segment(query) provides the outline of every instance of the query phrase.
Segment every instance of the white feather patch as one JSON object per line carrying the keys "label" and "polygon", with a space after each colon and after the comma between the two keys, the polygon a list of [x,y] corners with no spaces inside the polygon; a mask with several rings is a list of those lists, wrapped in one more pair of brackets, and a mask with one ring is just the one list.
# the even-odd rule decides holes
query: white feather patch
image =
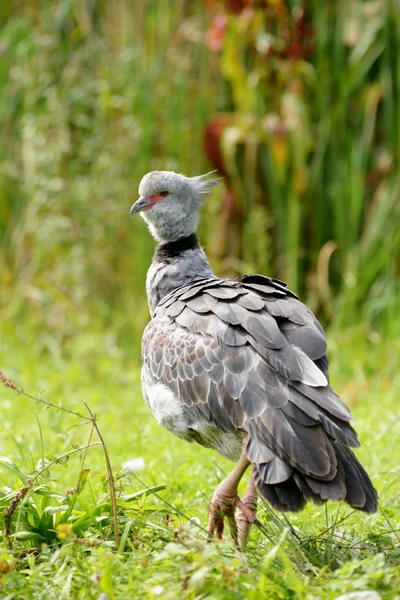
{"label": "white feather patch", "polygon": [[322,372],[306,354],[299,348],[295,346],[291,346],[296,349],[297,358],[298,358],[301,364],[303,370],[303,374],[301,382],[312,387],[325,387],[329,384],[325,376]]}

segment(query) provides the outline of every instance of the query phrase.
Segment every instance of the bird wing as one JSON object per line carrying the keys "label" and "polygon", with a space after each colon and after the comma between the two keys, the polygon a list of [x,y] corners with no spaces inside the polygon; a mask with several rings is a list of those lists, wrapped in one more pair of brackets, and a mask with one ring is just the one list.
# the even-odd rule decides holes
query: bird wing
{"label": "bird wing", "polygon": [[[161,300],[143,335],[142,350],[144,363],[154,382],[164,383],[186,406],[203,406],[217,427],[223,431],[238,429],[250,430],[252,440],[247,449],[249,459],[256,462],[271,461],[270,451],[302,472],[323,478],[337,465],[327,436],[353,446],[359,446],[354,429],[349,424],[351,414],[329,385],[324,372],[316,365],[325,358],[326,342],[323,330],[310,310],[280,281],[259,275],[251,275],[232,280],[212,278],[193,282],[176,290]],[[274,468],[290,468],[278,463]]]}
{"label": "bird wing", "polygon": [[323,330],[313,314],[282,282],[258,275],[251,275],[232,280],[212,278],[193,282],[176,290],[161,300],[144,334],[142,350],[145,369],[155,384],[163,383],[195,418],[201,414],[220,431],[229,432],[240,430],[247,432],[246,453],[253,466],[253,474],[259,492],[278,510],[301,510],[310,498],[318,505],[327,500],[346,500],[352,507],[374,513],[377,505],[377,495],[368,476],[348,446],[359,447],[356,433],[350,424],[351,414],[329,385],[327,378],[326,342]]}

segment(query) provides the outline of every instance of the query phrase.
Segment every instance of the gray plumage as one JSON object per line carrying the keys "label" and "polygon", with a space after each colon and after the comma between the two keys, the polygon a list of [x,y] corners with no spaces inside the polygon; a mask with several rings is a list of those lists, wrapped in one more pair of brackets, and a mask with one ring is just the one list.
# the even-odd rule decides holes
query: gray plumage
{"label": "gray plumage", "polygon": [[[166,189],[173,198],[160,200],[144,216],[155,238],[165,240],[158,247],[146,281],[152,319],[144,331],[142,342],[143,368],[142,375],[144,396],[159,422],[180,438],[211,447],[232,460],[238,460],[245,437],[247,458],[251,461],[258,492],[278,510],[300,510],[309,499],[320,505],[327,500],[345,500],[353,507],[369,512],[376,511],[377,495],[367,475],[350,448],[359,446],[356,434],[350,423],[351,413],[329,385],[325,333],[312,312],[280,281],[259,275],[242,276],[234,280],[215,278],[194,233],[203,194],[211,182],[201,177],[192,179],[164,172],[145,175],[140,188],[141,195],[155,196]],[[176,216],[182,209],[187,219]]]}

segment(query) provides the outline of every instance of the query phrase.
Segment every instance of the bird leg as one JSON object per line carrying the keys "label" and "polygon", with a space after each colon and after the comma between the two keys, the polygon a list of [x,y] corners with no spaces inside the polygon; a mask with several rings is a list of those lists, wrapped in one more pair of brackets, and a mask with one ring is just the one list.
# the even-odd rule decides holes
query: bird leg
{"label": "bird leg", "polygon": [[217,487],[213,495],[209,513],[208,530],[209,534],[216,534],[219,539],[222,539],[222,535],[224,527],[224,517],[227,517],[231,535],[235,544],[240,547],[240,540],[238,534],[238,526],[235,519],[235,508],[236,506],[247,513],[247,507],[242,502],[238,496],[238,486],[242,477],[250,463],[246,456],[245,451],[243,451],[241,457],[233,470]]}
{"label": "bird leg", "polygon": [[257,492],[253,474],[251,474],[247,489],[240,503],[237,503],[239,510],[236,521],[238,532],[238,544],[241,549],[245,549],[252,526],[256,520],[257,502]]}

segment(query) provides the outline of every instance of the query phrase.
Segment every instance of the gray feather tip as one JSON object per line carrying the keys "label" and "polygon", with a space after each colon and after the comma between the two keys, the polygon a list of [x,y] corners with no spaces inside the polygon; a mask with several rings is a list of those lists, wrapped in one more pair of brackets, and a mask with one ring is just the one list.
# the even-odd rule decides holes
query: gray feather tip
{"label": "gray feather tip", "polygon": [[190,178],[191,183],[193,184],[199,194],[207,194],[211,188],[223,181],[223,177],[219,177],[211,179],[206,179],[218,172],[215,170],[202,175],[196,176]]}

